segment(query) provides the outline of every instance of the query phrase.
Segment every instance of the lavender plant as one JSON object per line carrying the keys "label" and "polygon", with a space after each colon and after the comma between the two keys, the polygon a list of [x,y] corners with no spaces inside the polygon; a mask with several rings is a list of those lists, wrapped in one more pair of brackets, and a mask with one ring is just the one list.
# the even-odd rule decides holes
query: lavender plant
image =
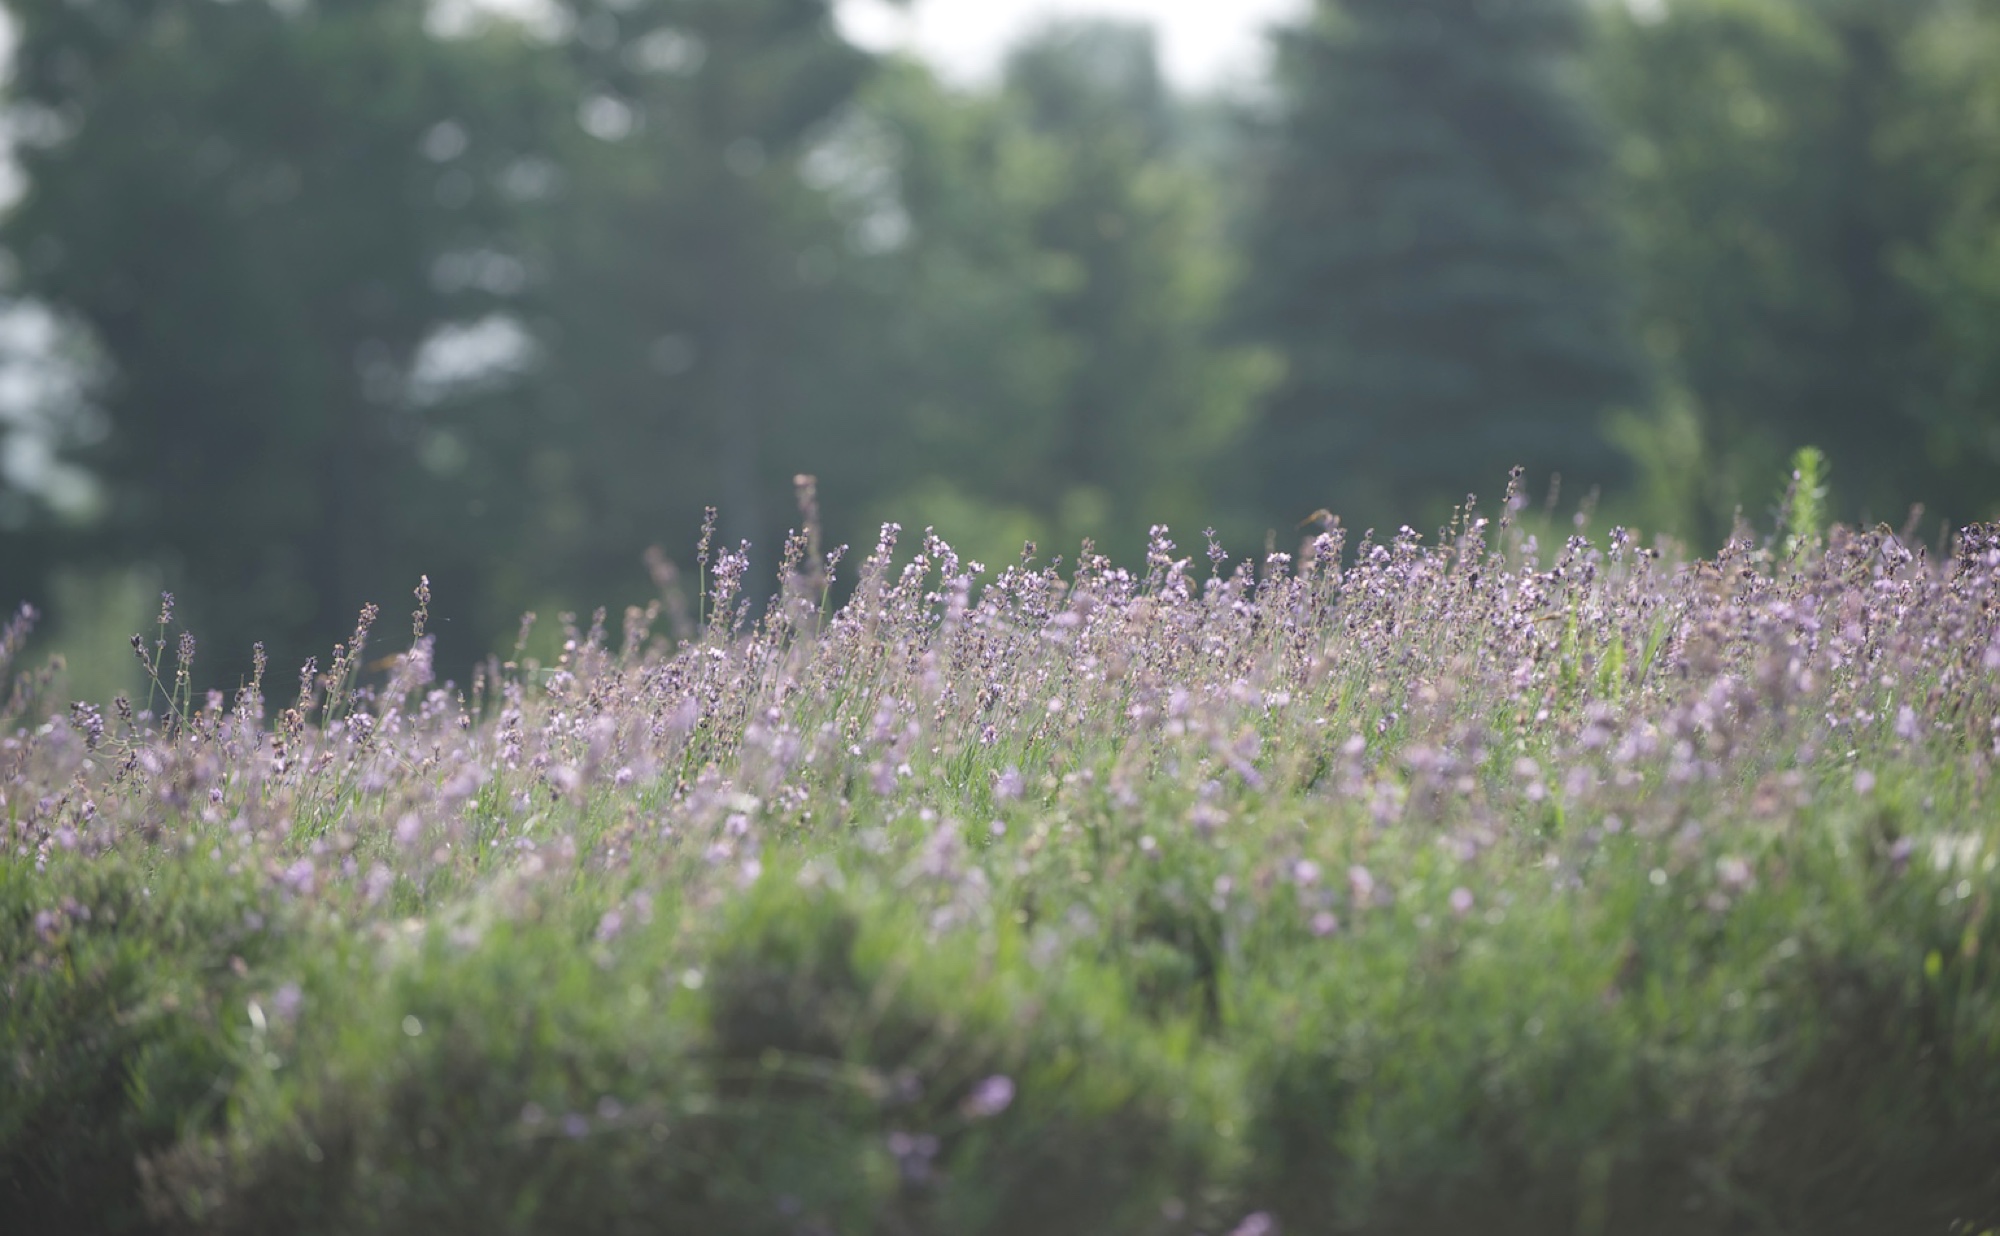
{"label": "lavender plant", "polygon": [[1352,547],[1330,516],[1293,553],[1184,555],[1161,527],[1136,572],[1096,554],[993,568],[887,525],[844,605],[827,603],[841,551],[822,552],[809,525],[785,546],[778,591],[760,611],[746,599],[745,552],[703,544],[700,621],[654,633],[682,600],[562,623],[555,660],[490,660],[461,685],[436,680],[422,586],[410,645],[370,663],[377,612],[277,701],[260,675],[232,696],[191,688],[192,641],[166,666],[167,629],[137,645],[159,682],[150,706],[50,708],[43,688],[15,686],[0,751],[1,1211],[7,1230],[917,1232],[1976,1231],[2000,1221],[2000,984],[1994,976],[2000,829],[1990,784],[2000,749],[2000,529],[1968,528],[1939,560],[1883,531],[1734,539],[1712,560],[1682,561],[1619,530],[1544,547],[1516,526],[1513,488],[1491,519],[1469,504],[1430,542],[1408,529]]}

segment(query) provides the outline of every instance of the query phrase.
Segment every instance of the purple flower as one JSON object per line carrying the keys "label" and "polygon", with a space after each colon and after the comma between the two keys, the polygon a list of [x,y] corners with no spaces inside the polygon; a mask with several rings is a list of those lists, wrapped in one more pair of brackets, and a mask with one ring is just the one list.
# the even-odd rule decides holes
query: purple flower
{"label": "purple flower", "polygon": [[1003,801],[1010,801],[1019,799],[1025,791],[1025,778],[1017,766],[1010,764],[997,777],[994,787],[994,796]]}
{"label": "purple flower", "polygon": [[1351,894],[1357,905],[1367,904],[1372,898],[1376,889],[1376,883],[1372,874],[1366,867],[1357,864],[1350,867],[1348,874],[1348,881]]}
{"label": "purple flower", "polygon": [[447,803],[457,803],[472,797],[478,790],[484,779],[476,766],[464,765],[452,774],[440,787],[440,795]]}
{"label": "purple flower", "polygon": [[605,912],[601,918],[595,932],[595,938],[602,943],[608,943],[620,934],[624,925],[624,917],[619,909],[614,908]]}
{"label": "purple flower", "polygon": [[1892,845],[1889,852],[1889,857],[1893,865],[1899,870],[1905,867],[1914,849],[1914,841],[1909,837],[1905,836],[1897,839]]}
{"label": "purple flower", "polygon": [[878,760],[870,766],[871,786],[876,794],[886,796],[893,793],[897,785],[896,771],[887,760]]}
{"label": "purple flower", "polygon": [[400,817],[395,828],[395,839],[398,845],[406,848],[415,845],[423,833],[423,821],[417,813],[409,812]]}
{"label": "purple flower", "polygon": [[897,1130],[889,1133],[886,1139],[888,1150],[898,1159],[916,1158],[927,1159],[934,1157],[940,1148],[939,1138],[929,1134],[912,1134]]}
{"label": "purple flower", "polygon": [[941,1143],[936,1136],[928,1134],[912,1134],[898,1130],[890,1132],[886,1138],[887,1148],[896,1160],[905,1180],[916,1185],[929,1181],[932,1175],[932,1162],[941,1148]]}
{"label": "purple flower", "polygon": [[1005,1111],[1013,1102],[1016,1092],[1015,1082],[1006,1075],[997,1074],[988,1077],[975,1086],[961,1105],[962,1115],[975,1120],[994,1117]]}
{"label": "purple flower", "polygon": [[1453,889],[1449,896],[1449,904],[1454,914],[1463,917],[1473,909],[1475,902],[1474,894],[1467,888],[1462,886]]}
{"label": "purple flower", "polygon": [[1259,1211],[1248,1215],[1230,1232],[1228,1236],[1276,1236],[1279,1230],[1278,1224],[1271,1214]]}
{"label": "purple flower", "polygon": [[295,894],[306,895],[312,892],[316,882],[316,869],[311,859],[300,859],[285,870],[280,880],[284,887]]}

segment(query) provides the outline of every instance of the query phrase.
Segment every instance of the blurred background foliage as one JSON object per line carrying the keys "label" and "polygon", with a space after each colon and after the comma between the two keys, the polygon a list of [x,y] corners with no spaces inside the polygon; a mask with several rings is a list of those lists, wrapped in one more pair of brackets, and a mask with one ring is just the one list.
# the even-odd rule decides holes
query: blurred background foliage
{"label": "blurred background foliage", "polygon": [[2000,0],[1319,0],[1274,35],[1271,77],[1217,97],[1187,97],[1165,81],[1150,29],[1107,21],[1052,24],[1010,51],[995,81],[968,86],[846,41],[829,0],[549,0],[524,18],[439,0],[4,0],[17,42],[4,108],[18,190],[0,225],[0,596],[50,609],[77,695],[106,695],[130,679],[122,641],[169,587],[202,644],[201,678],[233,686],[261,639],[279,668],[327,651],[365,600],[394,604],[428,573],[445,667],[513,646],[518,616],[646,601],[649,545],[690,567],[704,506],[774,569],[798,473],[816,474],[830,542],[871,542],[881,520],[936,528],[973,559],[1099,550],[1135,560],[1153,522],[1251,551],[1327,507],[1355,528],[1436,527],[1470,491],[1496,499],[1510,464],[1527,464],[1536,499],[1559,474],[1564,502],[1708,549],[1743,515],[1766,524],[1798,447],[1824,450],[1832,516],[1937,530],[2000,510]]}

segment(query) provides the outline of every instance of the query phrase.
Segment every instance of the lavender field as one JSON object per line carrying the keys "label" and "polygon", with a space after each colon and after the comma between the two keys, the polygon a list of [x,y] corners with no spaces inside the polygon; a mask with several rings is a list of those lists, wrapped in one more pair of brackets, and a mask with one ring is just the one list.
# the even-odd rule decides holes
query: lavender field
{"label": "lavender field", "polygon": [[768,605],[739,551],[708,551],[685,596],[663,561],[658,606],[572,622],[553,661],[495,659],[455,684],[433,673],[424,589],[412,624],[367,610],[351,640],[302,673],[277,665],[233,696],[197,689],[202,661],[167,609],[137,645],[156,690],[100,707],[53,697],[49,672],[9,663],[0,773],[0,1231],[388,1233],[1977,1233],[2000,1221],[2000,804],[2000,537],[1969,528],[1941,555],[1882,530],[1746,529],[1714,560],[1664,558],[1623,531],[1541,545],[1512,522],[1512,494],[1495,512],[1354,547],[1330,518],[1293,552],[1242,560],[1156,532],[1140,574],[1093,555],[984,565],[890,527],[833,603],[837,554],[795,537]]}

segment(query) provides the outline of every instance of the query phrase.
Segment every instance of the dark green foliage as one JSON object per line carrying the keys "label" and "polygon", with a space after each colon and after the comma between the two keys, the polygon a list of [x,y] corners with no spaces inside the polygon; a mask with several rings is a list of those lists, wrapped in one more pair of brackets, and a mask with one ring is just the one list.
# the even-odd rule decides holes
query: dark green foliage
{"label": "dark green foliage", "polygon": [[1560,472],[1582,486],[1610,480],[1619,464],[1597,427],[1607,409],[1639,393],[1610,260],[1612,236],[1602,212],[1603,137],[1573,84],[1588,27],[1578,0],[1324,0],[1278,40],[1279,113],[1269,136],[1268,170],[1255,214],[1245,305],[1247,330],[1281,350],[1288,368],[1254,444],[1261,497],[1272,517],[1295,522],[1318,506],[1367,522],[1438,521],[1469,492],[1490,488],[1502,460]]}
{"label": "dark green foliage", "polygon": [[1677,1234],[1789,1231],[1860,1233],[1951,1230],[1952,1221],[2000,1218],[2000,1045],[1990,995],[1972,996],[1961,975],[1991,944],[1992,929],[1975,910],[1963,936],[1928,954],[1918,942],[1953,918],[1915,888],[1871,897],[1866,864],[1845,863],[1818,839],[1790,849],[1787,886],[1693,914],[1673,881],[1654,889],[1639,879],[1589,909],[1545,908],[1395,973],[1376,949],[1342,961],[1290,991],[1265,993],[1283,1027],[1253,1070],[1252,1196],[1269,1199],[1292,1232],[1417,1233],[1476,1223],[1482,1230],[1523,1234],[1556,1230]]}
{"label": "dark green foliage", "polygon": [[[1739,503],[1757,513],[1777,497],[1766,486],[1796,447],[1823,446],[1834,468],[1835,515],[1899,522],[1920,499],[1955,524],[1989,513],[1997,400],[1970,323],[1991,337],[1995,182],[1989,75],[1970,68],[1994,47],[1993,16],[1972,5],[1811,0],[1686,0],[1652,21],[1612,7],[1596,77],[1619,138],[1620,212],[1633,245],[1644,337],[1698,431],[1684,511],[1661,511],[1709,545],[1721,541]],[[1640,457],[1642,469],[1671,467],[1667,459]]]}
{"label": "dark green foliage", "polygon": [[[811,1100],[768,1127],[795,1130],[817,1111],[839,1111],[837,1063],[865,1078],[846,1137],[904,1134],[937,1139],[934,1158],[903,1162],[904,1185],[890,1209],[873,1222],[880,1230],[949,1233],[1148,1231],[1168,1198],[1197,1203],[1230,1153],[1208,1127],[1220,1115],[1204,1066],[1123,1009],[1114,975],[1070,961],[1041,977],[1022,954],[1023,941],[1005,932],[976,952],[956,943],[926,949],[916,924],[898,914],[862,915],[833,895],[786,895],[753,902],[711,971],[716,1048],[722,1067],[764,1065],[747,1092],[788,1108],[799,1098]],[[1004,1078],[1010,1100],[997,1113],[979,1114],[982,1087]]]}
{"label": "dark green foliage", "polygon": [[54,879],[37,876],[29,862],[11,858],[0,864],[0,993],[7,1015],[0,1019],[0,1227],[10,1231],[131,1232],[145,1230],[138,1164],[142,1156],[166,1151],[177,1139],[221,1128],[238,1067],[233,1041],[240,1029],[247,972],[275,943],[264,916],[276,913],[248,884],[192,859],[147,869],[113,855],[87,863],[59,861]]}
{"label": "dark green foliage", "polygon": [[1015,50],[992,97],[955,91],[912,64],[884,73],[828,132],[809,163],[850,232],[843,264],[864,291],[866,316],[841,323],[836,379],[847,431],[810,427],[796,440],[821,478],[828,507],[853,512],[843,536],[868,544],[879,519],[934,526],[972,559],[1012,561],[1025,539],[1069,552],[1086,536],[1123,561],[1136,561],[1148,524],[1227,522],[1213,507],[1229,486],[1219,460],[1242,431],[1269,367],[1257,353],[1220,338],[1217,326],[1235,271],[1220,242],[1218,194],[1195,174],[1181,141],[1181,102],[1167,92],[1148,31],[1114,23],[1079,22],[1048,27]]}
{"label": "dark green foliage", "polygon": [[[1614,855],[1632,876],[1574,901],[1555,900],[1417,935],[1393,909],[1358,918],[1340,940],[1288,948],[1267,937],[1240,958],[1226,1018],[1174,996],[1154,953],[1220,967],[1218,918],[1143,887],[1115,970],[1069,956],[1032,963],[1013,933],[928,936],[914,916],[874,897],[769,878],[692,943],[670,915],[601,947],[584,944],[582,908],[498,891],[432,924],[345,935],[266,928],[243,883],[196,859],[141,872],[113,858],[47,884],[17,864],[5,873],[8,1101],[0,1107],[0,1213],[21,1230],[247,1232],[791,1232],[802,1224],[898,1233],[1149,1232],[1162,1214],[1215,1217],[1267,1206],[1295,1233],[1420,1233],[1474,1223],[1487,1232],[1883,1232],[2000,1219],[2000,1010],[1982,977],[2000,937],[1984,908],[1941,881],[1896,876],[1882,846],[1850,855],[1820,836],[1780,845],[1763,864],[1775,882],[1725,906],[1698,880],[1646,878],[1642,850]],[[1226,1057],[1246,1060],[1247,1140],[1235,1144]],[[1182,1014],[1211,1030],[1199,1047]],[[1130,989],[1155,1021],[1124,1007]]]}
{"label": "dark green foliage", "polygon": [[[286,672],[346,630],[361,602],[406,592],[420,571],[474,594],[490,537],[515,534],[505,500],[521,470],[518,410],[489,404],[469,435],[461,407],[421,392],[413,366],[436,330],[514,309],[519,280],[443,280],[438,263],[454,254],[514,270],[505,231],[514,204],[496,187],[518,160],[540,152],[549,77],[521,39],[503,34],[444,43],[424,34],[422,6],[372,0],[298,6],[109,0],[83,6],[27,0],[8,6],[20,36],[11,100],[40,121],[18,155],[30,185],[4,232],[20,263],[16,290],[75,315],[112,367],[101,397],[110,435],[80,456],[105,482],[112,507],[92,546],[71,544],[68,558],[165,563],[226,684],[247,676],[251,641],[263,638]],[[469,510],[500,521],[489,530]]]}
{"label": "dark green foliage", "polygon": [[593,964],[561,928],[496,926],[475,945],[450,943],[447,931],[393,945],[339,945],[310,962],[298,1026],[271,1035],[283,1063],[236,1090],[231,1127],[154,1157],[148,1170],[155,1210],[189,1232],[790,1232],[815,1223],[891,1233],[1145,1232],[1167,1198],[1199,1196],[1220,1182],[1227,1150],[1208,1135],[1216,1093],[1175,1042],[1135,1023],[1119,1006],[1115,986],[1088,969],[1038,976],[1012,943],[984,956],[958,941],[927,942],[906,916],[778,884],[734,910],[707,963],[689,964],[660,929],[627,938]]}
{"label": "dark green foliage", "polygon": [[657,975],[607,974],[577,955],[576,939],[559,928],[519,933],[502,925],[472,950],[435,936],[336,948],[310,961],[299,1022],[272,1045],[290,1058],[237,1093],[232,1127],[220,1137],[191,1140],[151,1164],[153,1206],[170,1228],[206,1232],[599,1232],[759,1230],[731,1212],[712,1179],[714,1132],[702,1114],[706,1091],[691,1053],[692,1021]]}
{"label": "dark green foliage", "polygon": [[1223,977],[1223,927],[1219,913],[1200,899],[1186,880],[1174,880],[1142,889],[1125,954],[1118,959],[1132,986],[1137,1007],[1157,1016],[1192,1019],[1210,1031],[1221,1029]]}
{"label": "dark green foliage", "polygon": [[[1091,535],[1122,561],[1136,562],[1144,551],[1136,530],[1160,522],[1190,529],[1217,516],[1214,495],[1228,488],[1216,468],[1224,447],[1237,438],[1266,379],[1254,352],[1224,345],[1216,319],[1235,273],[1219,252],[1214,190],[1198,186],[1182,154],[1183,109],[1163,80],[1152,31],[1142,26],[1082,22],[1053,26],[1015,49],[1006,65],[1002,92],[1040,148],[1052,189],[1029,220],[1045,266],[1044,313],[1074,359],[1062,392],[1034,506],[1062,513],[1068,540]],[[1124,543],[1105,543],[1106,528],[1131,528]]]}
{"label": "dark green foliage", "polygon": [[[822,470],[820,443],[855,435],[865,423],[843,374],[848,321],[873,309],[855,282],[856,262],[827,194],[802,174],[802,163],[875,71],[874,59],[839,37],[826,0],[645,0],[637,4],[570,0],[558,6],[578,33],[562,47],[581,112],[558,151],[566,188],[533,230],[537,259],[548,273],[546,363],[535,380],[537,403],[555,431],[544,436],[532,480],[535,503],[552,515],[516,553],[519,567],[542,588],[576,594],[601,590],[612,579],[639,596],[642,551],[665,540],[679,557],[706,504],[722,509],[724,544],[750,539],[768,565],[790,518],[793,475]],[[844,477],[836,464],[827,483],[844,508]]]}
{"label": "dark green foliage", "polygon": [[[27,0],[18,6],[24,70],[13,87],[30,190],[5,232],[22,267],[14,289],[72,316],[103,357],[105,438],[66,453],[102,480],[112,508],[95,528],[10,535],[0,596],[49,601],[52,573],[136,565],[157,569],[203,642],[202,683],[236,684],[258,637],[283,675],[348,633],[357,607],[435,580],[440,668],[462,682],[469,660],[510,638],[522,609],[553,615],[582,595],[634,601],[651,593],[641,556],[656,543],[684,562],[704,506],[720,508],[722,543],[753,542],[759,576],[776,561],[797,473],[817,473],[830,544],[871,542],[879,520],[938,524],[986,561],[1165,520],[1202,525],[1223,483],[1216,466],[1264,381],[1258,355],[1211,338],[1232,274],[1212,200],[1174,141],[1178,112],[1143,30],[1064,26],[1023,49],[1007,87],[980,97],[946,87],[918,64],[885,65],[844,40],[825,0],[577,0],[555,5],[557,37],[496,20],[438,37],[407,4],[110,3],[81,10]],[[520,343],[504,356],[456,355],[470,373],[438,372],[440,339]]]}

